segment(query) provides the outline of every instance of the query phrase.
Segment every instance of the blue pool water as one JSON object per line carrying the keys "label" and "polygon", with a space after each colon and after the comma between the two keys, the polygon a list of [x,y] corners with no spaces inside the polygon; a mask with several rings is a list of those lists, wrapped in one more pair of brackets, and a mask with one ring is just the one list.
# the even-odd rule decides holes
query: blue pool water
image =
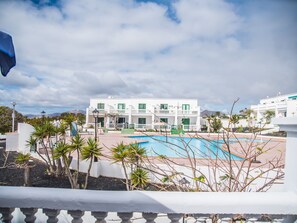
{"label": "blue pool water", "polygon": [[[187,156],[187,152],[180,148],[188,148],[189,153],[190,157],[203,158],[216,158],[216,156],[222,159],[228,159],[228,153],[220,149],[224,141],[220,140],[214,140],[210,141],[202,139],[190,138],[184,137],[186,138],[174,137],[167,137],[167,143],[165,136],[131,136],[131,138],[137,138],[135,139],[145,140],[145,142],[138,143],[140,146],[146,149],[148,156],[156,156],[163,155],[169,157],[182,158]],[[231,158],[234,160],[242,160],[242,158],[236,156],[231,154]]]}

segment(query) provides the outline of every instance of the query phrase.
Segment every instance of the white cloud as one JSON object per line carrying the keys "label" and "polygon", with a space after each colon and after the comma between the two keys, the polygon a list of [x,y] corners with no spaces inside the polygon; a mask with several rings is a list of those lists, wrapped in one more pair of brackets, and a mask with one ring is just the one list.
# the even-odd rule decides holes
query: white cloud
{"label": "white cloud", "polygon": [[[23,106],[58,107],[82,107],[88,106],[89,98],[112,95],[122,97],[178,97],[197,98],[204,107],[222,110],[230,107],[234,99],[238,97],[242,98],[241,104],[246,107],[267,95],[273,95],[279,91],[286,93],[296,91],[297,69],[296,19],[297,4],[292,1],[271,2],[263,1],[250,1],[242,5],[236,6],[221,0],[180,0],[173,3],[179,22],[172,21],[166,14],[166,7],[152,3],[137,3],[131,0],[123,1],[117,0],[87,1],[74,0],[61,2],[61,7],[35,7],[27,1],[1,1],[0,28],[13,36],[17,58],[17,65],[7,77],[0,80],[1,94],[6,96],[0,100],[3,105],[13,100],[22,102]],[[259,3],[268,7],[259,10]]]}

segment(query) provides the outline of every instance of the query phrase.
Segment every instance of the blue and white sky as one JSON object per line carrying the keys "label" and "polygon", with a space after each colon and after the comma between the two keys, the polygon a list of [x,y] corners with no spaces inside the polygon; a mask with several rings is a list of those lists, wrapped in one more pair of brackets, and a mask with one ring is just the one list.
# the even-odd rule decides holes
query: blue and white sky
{"label": "blue and white sky", "polygon": [[6,77],[0,77],[0,105],[11,106],[12,100],[17,103],[16,109],[20,112],[38,114],[44,109],[47,113],[77,109],[84,109],[88,106],[90,98],[105,97],[184,98],[198,99],[202,109],[228,111],[236,98],[241,98],[235,109],[239,110],[257,103],[262,98],[275,96],[279,91],[283,94],[297,92],[297,1],[289,0],[118,0],[0,0],[0,30],[12,35],[16,52],[17,64]]}

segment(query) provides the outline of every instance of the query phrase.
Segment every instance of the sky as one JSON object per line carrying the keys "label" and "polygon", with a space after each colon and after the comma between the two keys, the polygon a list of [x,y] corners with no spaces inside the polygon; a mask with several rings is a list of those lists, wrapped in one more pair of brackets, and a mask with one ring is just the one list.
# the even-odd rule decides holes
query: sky
{"label": "sky", "polygon": [[235,110],[240,110],[258,102],[263,98],[276,96],[280,92],[284,94],[297,92],[297,1],[290,0],[151,0],[13,0],[0,0],[0,30],[12,36],[15,48],[17,64],[6,77],[0,76],[0,106],[11,106],[12,100],[17,103],[16,110],[25,114],[39,114],[43,110],[49,113],[80,109],[85,110],[89,105],[90,98],[96,98],[112,96],[116,98],[186,98],[197,99],[201,109],[216,110],[226,112],[230,111],[233,101],[239,98]]}

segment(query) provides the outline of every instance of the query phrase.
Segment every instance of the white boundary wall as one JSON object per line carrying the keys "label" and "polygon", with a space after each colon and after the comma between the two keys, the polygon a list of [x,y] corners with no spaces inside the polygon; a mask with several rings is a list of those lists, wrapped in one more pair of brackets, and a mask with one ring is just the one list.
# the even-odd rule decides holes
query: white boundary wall
{"label": "white boundary wall", "polygon": [[30,136],[34,130],[34,127],[28,124],[24,123],[18,123],[18,131],[13,133],[7,133],[6,136],[6,151],[15,151],[20,152],[25,154],[30,152],[30,148],[31,147],[27,146],[27,140],[29,140]]}

